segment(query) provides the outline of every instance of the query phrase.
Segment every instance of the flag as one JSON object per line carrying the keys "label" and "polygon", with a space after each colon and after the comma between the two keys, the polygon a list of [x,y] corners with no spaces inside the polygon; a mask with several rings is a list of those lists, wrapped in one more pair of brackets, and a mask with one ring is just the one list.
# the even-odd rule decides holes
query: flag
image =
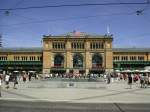
{"label": "flag", "polygon": [[75,31],[75,29],[73,32],[74,36],[80,36],[81,33],[79,31]]}

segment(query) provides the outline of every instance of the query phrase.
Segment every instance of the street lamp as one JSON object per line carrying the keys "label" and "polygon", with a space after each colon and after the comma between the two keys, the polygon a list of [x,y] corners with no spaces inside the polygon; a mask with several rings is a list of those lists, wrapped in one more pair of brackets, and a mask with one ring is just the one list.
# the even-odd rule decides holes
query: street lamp
{"label": "street lamp", "polygon": [[106,40],[107,34],[105,34],[104,37],[104,70],[106,73]]}

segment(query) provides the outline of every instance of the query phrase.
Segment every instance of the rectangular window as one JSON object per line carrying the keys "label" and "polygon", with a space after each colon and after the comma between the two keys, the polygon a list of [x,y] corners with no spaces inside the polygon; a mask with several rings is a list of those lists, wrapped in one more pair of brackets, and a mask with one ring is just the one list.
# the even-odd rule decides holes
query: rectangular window
{"label": "rectangular window", "polygon": [[92,47],[92,43],[90,43],[90,48],[93,49]]}
{"label": "rectangular window", "polygon": [[14,56],[14,60],[17,61],[21,60],[20,59],[20,57],[18,56]]}
{"label": "rectangular window", "polygon": [[122,55],[121,60],[126,61],[128,60],[128,56],[123,56]]}
{"label": "rectangular window", "polygon": [[144,56],[138,56],[138,60],[144,61]]}
{"label": "rectangular window", "polygon": [[136,60],[136,56],[130,56],[130,60],[136,61],[134,60]]}
{"label": "rectangular window", "polygon": [[72,42],[71,44],[71,48],[74,49],[84,49],[84,42]]}
{"label": "rectangular window", "polygon": [[94,41],[96,42],[91,42],[90,45],[90,49],[103,49],[103,43],[102,42],[98,42]]}
{"label": "rectangular window", "polygon": [[116,61],[120,60],[120,57],[119,56],[115,56],[114,55],[113,60]]}
{"label": "rectangular window", "polygon": [[38,61],[40,61],[40,56],[38,56]]}
{"label": "rectangular window", "polygon": [[54,42],[52,43],[53,49],[65,49],[65,43],[63,42]]}

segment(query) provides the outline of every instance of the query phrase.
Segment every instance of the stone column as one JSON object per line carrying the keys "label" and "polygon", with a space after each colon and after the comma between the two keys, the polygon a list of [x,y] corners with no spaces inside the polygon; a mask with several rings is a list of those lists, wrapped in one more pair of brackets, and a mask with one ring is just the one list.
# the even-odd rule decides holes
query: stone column
{"label": "stone column", "polygon": [[88,75],[89,73],[89,69],[86,69],[85,74]]}
{"label": "stone column", "polygon": [[66,46],[66,69],[67,67],[66,71],[68,74],[71,67],[72,69],[72,60],[71,47],[71,42],[68,40],[67,39]]}
{"label": "stone column", "polygon": [[91,42],[87,41],[85,43],[85,68],[86,76],[89,72],[89,70],[92,66],[92,61],[91,63],[92,59],[91,61],[91,55],[89,51],[90,47],[90,43]]}
{"label": "stone column", "polygon": [[113,55],[112,50],[106,50],[106,68],[104,69],[108,70],[111,70],[112,72],[113,68]]}
{"label": "stone column", "polygon": [[49,51],[43,51],[43,73],[50,73],[51,63],[52,63],[51,56],[51,52]]}

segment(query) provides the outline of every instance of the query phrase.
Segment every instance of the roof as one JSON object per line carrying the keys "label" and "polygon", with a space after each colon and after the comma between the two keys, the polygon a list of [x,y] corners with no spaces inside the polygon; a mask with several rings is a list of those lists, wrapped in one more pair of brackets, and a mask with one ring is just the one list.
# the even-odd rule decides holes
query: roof
{"label": "roof", "polygon": [[[42,47],[35,47],[27,48],[23,48],[17,47],[19,48],[0,48],[0,52],[32,52],[30,53],[34,52],[38,53],[42,53],[43,51]],[[113,52],[150,52],[150,48],[113,48]]]}
{"label": "roof", "polygon": [[23,48],[17,47],[19,48],[0,48],[0,52],[37,52],[35,53],[39,52],[37,53],[42,53],[42,51],[43,51],[41,47],[35,47],[27,48]]}
{"label": "roof", "polygon": [[150,48],[113,48],[113,52],[150,52]]}
{"label": "roof", "polygon": [[107,34],[103,35],[100,35],[93,33],[81,32],[77,31],[74,31],[70,32],[56,36],[50,35],[46,36],[45,34],[44,37],[56,38],[60,37],[58,38],[62,38],[71,37],[71,38],[78,37],[83,38],[81,37],[95,38],[112,38],[113,35],[105,35]]}
{"label": "roof", "polygon": [[93,33],[82,32],[76,31],[71,31],[73,32],[69,32],[61,35],[59,36],[103,36],[101,35],[100,35]]}

